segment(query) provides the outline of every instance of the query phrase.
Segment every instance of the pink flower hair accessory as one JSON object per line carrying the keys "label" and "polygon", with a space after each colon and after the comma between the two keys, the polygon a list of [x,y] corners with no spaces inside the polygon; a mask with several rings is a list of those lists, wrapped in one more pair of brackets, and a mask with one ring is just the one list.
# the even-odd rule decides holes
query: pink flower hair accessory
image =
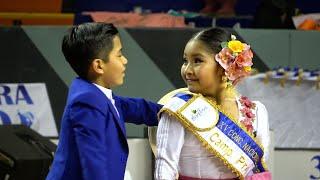
{"label": "pink flower hair accessory", "polygon": [[241,42],[238,39],[237,41],[235,35],[231,35],[231,41],[221,43],[222,50],[217,54],[215,56],[216,61],[217,61],[225,71],[225,74],[227,78],[231,81],[233,85],[235,85],[243,78],[250,75],[251,71],[251,66],[253,65],[252,61],[253,57],[253,53],[249,45]]}

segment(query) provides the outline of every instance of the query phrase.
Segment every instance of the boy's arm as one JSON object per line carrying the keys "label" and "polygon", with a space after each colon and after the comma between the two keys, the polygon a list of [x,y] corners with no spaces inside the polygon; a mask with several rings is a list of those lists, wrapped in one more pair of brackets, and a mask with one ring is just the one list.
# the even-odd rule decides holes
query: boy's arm
{"label": "boy's arm", "polygon": [[72,122],[72,132],[75,138],[77,149],[79,153],[80,162],[82,171],[83,178],[87,180],[93,180],[108,179],[107,168],[107,161],[105,139],[105,124],[106,124],[104,115],[96,109],[88,105],[81,103],[77,103],[71,107],[70,118]]}
{"label": "boy's arm", "polygon": [[127,98],[123,97],[115,96],[115,98],[118,102],[120,107],[123,113],[124,118],[125,122],[137,124],[145,124],[149,126],[154,126],[158,125],[158,119],[157,115],[159,111],[162,107],[163,106],[149,101],[147,101],[141,98]]}

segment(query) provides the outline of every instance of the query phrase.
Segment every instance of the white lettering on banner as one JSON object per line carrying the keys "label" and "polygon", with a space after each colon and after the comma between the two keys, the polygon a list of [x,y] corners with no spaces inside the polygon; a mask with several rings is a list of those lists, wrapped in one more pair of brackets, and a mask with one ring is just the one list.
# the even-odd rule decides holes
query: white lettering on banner
{"label": "white lettering on banner", "polygon": [[227,123],[223,122],[222,122],[218,124],[217,123],[217,127],[223,130],[224,131],[226,131],[231,128],[229,126]]}
{"label": "white lettering on banner", "polygon": [[50,103],[45,84],[43,83],[22,83],[16,84],[12,83],[8,84],[0,84],[0,124],[8,125],[13,124],[22,124],[27,126],[35,130],[41,134],[45,136],[58,136],[56,127]]}

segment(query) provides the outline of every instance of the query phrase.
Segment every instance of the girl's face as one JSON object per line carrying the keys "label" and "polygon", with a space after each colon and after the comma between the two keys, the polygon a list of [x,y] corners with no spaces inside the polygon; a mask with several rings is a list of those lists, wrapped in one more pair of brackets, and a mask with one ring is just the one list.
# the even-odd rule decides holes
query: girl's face
{"label": "girl's face", "polygon": [[204,43],[198,40],[190,40],[185,47],[184,52],[183,64],[181,68],[181,75],[187,86],[189,90],[194,93],[200,93],[207,96],[216,96],[218,90],[220,86],[223,70],[214,59],[215,54],[208,49]]}

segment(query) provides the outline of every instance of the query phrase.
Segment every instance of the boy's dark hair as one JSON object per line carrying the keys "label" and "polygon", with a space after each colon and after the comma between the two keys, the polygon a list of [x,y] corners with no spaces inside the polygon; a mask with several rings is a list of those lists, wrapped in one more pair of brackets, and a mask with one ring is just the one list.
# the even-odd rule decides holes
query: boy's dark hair
{"label": "boy's dark hair", "polygon": [[87,79],[88,72],[89,66],[94,59],[102,59],[108,62],[108,57],[110,52],[113,48],[113,38],[118,34],[118,30],[112,24],[106,23],[84,23],[84,24],[73,26],[63,38],[62,47],[62,51],[67,61],[76,73],[82,78]]}
{"label": "boy's dark hair", "polygon": [[222,42],[226,42],[231,40],[231,33],[221,28],[210,28],[208,29],[207,29],[195,34],[191,39],[192,40],[199,40],[203,42],[208,48],[210,50],[214,53],[216,54],[220,52],[222,48],[221,45]]}

